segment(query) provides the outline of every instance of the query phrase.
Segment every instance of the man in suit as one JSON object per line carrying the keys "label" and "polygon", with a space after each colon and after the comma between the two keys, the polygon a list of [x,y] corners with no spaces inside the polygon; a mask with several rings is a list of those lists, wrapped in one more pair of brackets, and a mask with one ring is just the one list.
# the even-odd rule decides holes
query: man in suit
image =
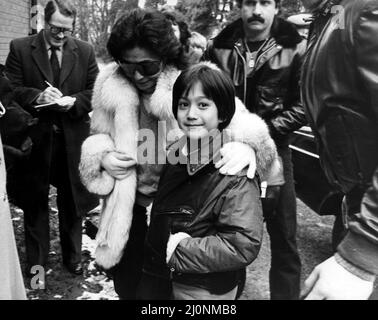
{"label": "man in suit", "polygon": [[[15,87],[15,96],[19,104],[40,120],[32,132],[33,147],[30,159],[22,171],[22,180],[20,184],[22,195],[21,207],[24,211],[27,264],[26,274],[30,275],[31,267],[35,265],[46,266],[49,250],[49,187],[52,183],[57,189],[57,203],[59,214],[59,226],[63,263],[72,274],[82,274],[81,255],[82,215],[97,205],[98,201],[96,197],[88,193],[80,181],[78,167],[82,143],[89,133],[89,113],[91,109],[90,101],[93,87],[98,71],[93,48],[88,44],[71,37],[74,28],[76,13],[74,6],[70,0],[50,0],[45,7],[45,28],[39,34],[24,38],[12,40],[6,64],[6,72]],[[41,108],[37,105],[52,103],[63,96],[70,96],[65,101]]]}

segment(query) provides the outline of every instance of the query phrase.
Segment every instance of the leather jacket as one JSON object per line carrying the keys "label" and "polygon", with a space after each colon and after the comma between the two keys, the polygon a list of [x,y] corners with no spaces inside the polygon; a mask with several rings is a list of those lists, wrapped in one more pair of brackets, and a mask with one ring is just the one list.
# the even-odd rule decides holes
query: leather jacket
{"label": "leather jacket", "polygon": [[[259,187],[256,179],[252,180],[247,178],[245,170],[236,176],[224,176],[215,168],[214,163],[220,153],[219,135],[215,139],[213,155],[206,159],[206,153],[199,154],[196,150],[190,153],[190,159],[201,159],[198,164],[186,161],[186,156],[180,156],[180,163],[176,165],[167,164],[161,177],[158,190],[151,213],[151,220],[145,243],[145,257],[143,271],[148,274],[164,279],[172,279],[177,282],[206,289],[215,294],[220,294],[228,292],[236,286],[244,268],[256,258],[261,245],[263,222]],[[180,232],[190,234],[190,238],[182,240],[176,248],[167,266],[166,261],[166,251],[169,234],[174,234]]]}
{"label": "leather jacket", "polygon": [[294,25],[280,18],[276,17],[272,27],[270,39],[264,43],[258,54],[252,73],[247,74],[246,49],[244,43],[244,32],[241,18],[225,28],[218,36],[211,40],[203,58],[215,63],[230,76],[234,83],[238,97],[242,100],[250,111],[257,114],[263,118],[269,126],[271,135],[277,145],[287,145],[289,134],[307,123],[301,102],[300,95],[299,81],[303,57],[306,47],[306,41],[301,38]]}
{"label": "leather jacket", "polygon": [[[361,205],[349,222],[349,232],[338,249],[339,253],[351,263],[377,275],[378,273],[378,75],[378,2],[374,0],[346,0],[327,2],[328,13],[319,11],[311,29],[309,45],[304,64],[302,79],[302,96],[307,116],[319,143],[319,152],[323,168],[329,181],[345,194],[355,196]],[[339,5],[336,15],[331,15],[330,4]]]}

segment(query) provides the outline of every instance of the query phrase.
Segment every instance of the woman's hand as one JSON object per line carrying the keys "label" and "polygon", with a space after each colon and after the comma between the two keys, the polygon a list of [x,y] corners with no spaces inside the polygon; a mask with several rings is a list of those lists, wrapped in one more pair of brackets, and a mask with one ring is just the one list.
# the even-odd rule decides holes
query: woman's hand
{"label": "woman's hand", "polygon": [[248,178],[252,179],[255,177],[256,167],[256,156],[255,152],[249,145],[239,142],[231,142],[224,145],[220,151],[223,158],[214,165],[219,170],[221,174],[228,175],[236,175],[245,168],[249,166],[247,174]]}
{"label": "woman's hand", "polygon": [[106,170],[109,175],[118,180],[123,180],[128,176],[129,172],[129,168],[130,168],[136,165],[136,161],[126,155],[126,154],[114,151],[115,152],[110,152],[106,154],[103,158],[101,162],[102,167]]}

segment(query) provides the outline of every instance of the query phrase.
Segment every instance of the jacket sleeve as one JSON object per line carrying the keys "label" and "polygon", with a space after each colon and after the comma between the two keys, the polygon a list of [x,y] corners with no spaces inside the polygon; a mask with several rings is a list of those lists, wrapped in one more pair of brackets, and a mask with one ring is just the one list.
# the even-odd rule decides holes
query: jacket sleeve
{"label": "jacket sleeve", "polygon": [[264,120],[259,116],[248,111],[240,99],[236,98],[236,110],[231,122],[226,129],[228,134],[230,134],[232,141],[242,142],[252,147],[256,154],[256,158],[257,170],[262,180],[270,174],[270,172],[277,170],[280,165],[279,163],[276,146],[271,136],[270,135],[268,127]]}
{"label": "jacket sleeve", "polygon": [[114,179],[102,168],[101,163],[103,156],[107,153],[115,150],[115,144],[112,138],[112,128],[114,121],[114,115],[105,108],[101,103],[102,86],[106,78],[105,73],[100,73],[97,78],[94,85],[92,101],[93,107],[93,112],[91,118],[91,134],[84,142],[81,149],[81,155],[79,169],[81,180],[87,189],[92,193],[104,196],[110,193],[114,186]]}
{"label": "jacket sleeve", "polygon": [[92,111],[91,102],[92,92],[95,81],[99,71],[97,63],[95,59],[95,55],[94,51],[92,47],[90,47],[90,52],[88,60],[87,73],[86,85],[85,90],[72,95],[74,97],[77,99],[74,106],[70,110],[68,113],[69,116],[74,119],[78,119]]}
{"label": "jacket sleeve", "polygon": [[115,151],[115,143],[111,136],[111,124],[113,120],[111,116],[104,108],[95,108],[92,115],[91,122],[91,134],[83,143],[81,150],[81,155],[79,169],[81,180],[87,189],[92,193],[102,196],[108,195],[113,190],[115,181],[102,167],[102,158],[109,152]]}
{"label": "jacket sleeve", "polygon": [[256,258],[261,246],[263,219],[258,187],[256,182],[243,177],[239,179],[235,185],[224,195],[219,199],[217,205],[220,209],[216,218],[216,229],[219,231],[213,235],[201,238],[187,238],[181,241],[174,252],[169,262],[169,267],[174,268],[176,272],[189,273],[202,273],[217,272],[237,270],[248,265]]}
{"label": "jacket sleeve", "polygon": [[108,174],[102,167],[102,159],[107,153],[115,150],[114,142],[108,133],[98,133],[88,137],[82,145],[79,169],[81,180],[85,187],[92,193],[102,196],[106,196],[113,190],[115,181],[113,177]]}
{"label": "jacket sleeve", "polygon": [[14,90],[14,96],[16,101],[25,109],[32,112],[31,106],[35,100],[39,95],[42,91],[36,88],[26,87],[24,83],[23,68],[19,54],[22,49],[18,44],[15,44],[15,41],[11,41],[10,46],[10,50],[6,62],[6,74],[12,83]]}
{"label": "jacket sleeve", "polygon": [[287,135],[298,129],[307,123],[304,109],[301,101],[300,90],[300,82],[301,70],[303,62],[305,49],[305,41],[304,41],[297,45],[297,53],[293,61],[289,88],[287,96],[285,98],[283,111],[270,120],[268,124],[271,134],[274,139]]}
{"label": "jacket sleeve", "polygon": [[[361,205],[360,213],[354,215],[350,220],[348,233],[338,248],[338,252],[344,259],[366,271],[378,275],[378,163],[375,172],[372,178],[372,183],[364,195]],[[355,31],[355,54],[358,70],[363,83],[362,85],[370,96],[371,106],[378,124],[378,57],[376,53],[378,52],[378,5],[376,1],[370,1],[362,13],[358,22],[358,27]]]}

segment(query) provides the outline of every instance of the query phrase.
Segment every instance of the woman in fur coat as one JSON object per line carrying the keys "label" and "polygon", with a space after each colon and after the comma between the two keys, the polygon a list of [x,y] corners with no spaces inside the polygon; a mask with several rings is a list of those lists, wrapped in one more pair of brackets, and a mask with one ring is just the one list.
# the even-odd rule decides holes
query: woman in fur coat
{"label": "woman in fur coat", "polygon": [[[106,269],[112,268],[115,290],[121,299],[135,299],[136,290],[142,273],[144,239],[147,228],[147,209],[151,205],[157,190],[160,175],[166,160],[166,147],[182,135],[172,112],[172,89],[175,81],[185,66],[183,50],[179,40],[174,34],[171,21],[162,14],[156,11],[137,9],[122,15],[113,27],[107,47],[115,62],[104,67],[97,78],[92,99],[93,113],[91,120],[92,135],[83,143],[80,168],[82,179],[89,191],[103,197],[102,214],[97,238],[96,262]],[[277,157],[275,145],[269,134],[267,126],[259,117],[248,112],[240,102],[230,125],[226,128],[231,131],[233,140],[221,149],[222,158],[216,165],[222,174],[234,175],[249,165],[248,175],[253,179],[256,169],[261,179],[273,166]]]}

